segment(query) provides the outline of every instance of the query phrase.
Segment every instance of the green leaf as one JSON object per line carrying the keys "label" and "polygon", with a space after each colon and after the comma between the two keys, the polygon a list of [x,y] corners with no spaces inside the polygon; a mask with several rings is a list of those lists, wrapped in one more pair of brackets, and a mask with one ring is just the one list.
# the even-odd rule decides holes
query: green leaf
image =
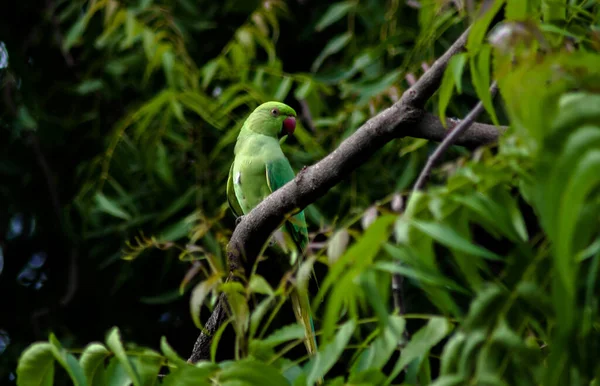
{"label": "green leaf", "polygon": [[17,114],[17,120],[22,127],[29,130],[36,130],[38,126],[37,122],[31,115],[28,108],[24,105],[20,105],[18,109]]}
{"label": "green leaf", "polygon": [[277,368],[258,361],[253,359],[243,359],[233,362],[226,362],[221,365],[222,369],[219,375],[219,383],[224,386],[245,385],[257,385],[290,386],[286,379]]}
{"label": "green leaf", "polygon": [[353,35],[349,32],[345,33],[337,36],[330,40],[314,62],[311,67],[311,71],[316,72],[320,67],[326,58],[342,50],[349,42]]}
{"label": "green leaf", "polygon": [[295,89],[294,95],[296,99],[301,100],[306,99],[313,90],[314,90],[315,86],[314,82],[312,80],[308,80],[303,82],[300,86]]}
{"label": "green leaf", "polygon": [[71,47],[75,45],[79,40],[83,34],[87,25],[88,19],[87,15],[82,17],[81,17],[74,23],[66,34],[64,39],[62,43],[62,49],[65,51],[69,51]]}
{"label": "green leaf", "polygon": [[385,385],[386,377],[382,372],[381,368],[372,368],[355,374],[351,374],[348,380],[348,384],[355,385],[367,385],[371,386],[380,385]]}
{"label": "green leaf", "polygon": [[506,320],[503,319],[499,321],[498,325],[494,330],[489,340],[494,345],[503,347],[506,350],[514,355],[518,355],[520,361],[528,363],[534,366],[539,359],[540,350],[537,348],[533,348],[528,346],[525,341],[515,330],[511,328]]}
{"label": "green leaf", "polygon": [[402,340],[405,327],[405,319],[395,315],[391,315],[388,319],[388,324],[385,328],[367,349],[362,352],[353,365],[351,371],[351,377],[355,374],[375,368],[379,369],[383,368],[398,347],[398,343]]}
{"label": "green leaf", "polygon": [[491,84],[490,77],[491,79],[490,71],[491,73],[490,62],[492,49],[490,45],[486,44],[481,47],[477,55],[472,56],[470,62],[471,75],[473,84],[477,95],[480,99],[495,125],[500,126],[493,105],[492,96],[490,88]]}
{"label": "green leaf", "polygon": [[530,16],[537,12],[538,6],[539,5],[535,3],[540,0],[535,1],[527,0],[529,1],[517,0],[507,0],[506,11],[506,19],[508,20],[521,21],[525,20]]}
{"label": "green leaf", "polygon": [[[560,97],[559,105],[560,113],[552,123],[554,130],[567,130],[579,126],[589,124],[593,127],[600,126],[600,95],[594,94],[587,92],[575,92],[566,94]],[[592,133],[587,135],[593,136]]]}
{"label": "green leaf", "polygon": [[264,317],[271,308],[275,302],[275,296],[268,296],[260,301],[260,303],[256,306],[252,312],[250,319],[250,326],[249,336],[252,340],[256,335],[258,328],[263,326],[262,321]]}
{"label": "green leaf", "polygon": [[172,216],[181,210],[187,205],[193,202],[194,197],[198,192],[198,187],[192,184],[185,193],[180,196],[175,200],[157,217],[156,222],[160,223]]}
{"label": "green leaf", "polygon": [[378,253],[382,245],[389,237],[390,229],[397,216],[385,214],[379,217],[363,234],[330,269],[315,299],[312,303],[315,310],[325,296],[329,295],[323,323],[323,341],[331,338],[341,310],[344,305],[350,307],[350,312],[357,316],[356,302],[362,294],[362,289],[354,284],[364,270],[371,264]]}
{"label": "green leaf", "polygon": [[107,358],[112,355],[106,348],[105,346],[99,343],[90,343],[84,350],[79,361],[89,385],[92,386],[102,386],[107,384],[106,372],[104,364]]}
{"label": "green leaf", "polygon": [[185,363],[184,359],[179,356],[168,343],[166,337],[162,336],[160,342],[160,346],[161,350],[167,359],[175,364],[180,364]]}
{"label": "green leaf", "polygon": [[567,0],[542,0],[542,4],[543,18],[545,22],[549,22],[564,21],[566,18]]}
{"label": "green leaf", "polygon": [[465,376],[461,374],[458,374],[454,375],[446,375],[438,378],[435,382],[430,385],[432,386],[461,386],[467,384],[468,382],[465,378]]}
{"label": "green leaf", "polygon": [[480,49],[482,42],[483,42],[489,26],[495,16],[500,10],[503,7],[505,0],[496,0],[492,2],[490,7],[490,2],[486,2],[482,3],[481,8],[487,8],[482,15],[478,17],[470,28],[471,28],[466,46],[468,52],[474,56]]}
{"label": "green leaf", "polygon": [[145,386],[159,385],[159,380],[158,375],[164,361],[163,357],[155,351],[146,348],[140,351],[136,351],[135,356],[132,357],[132,361],[140,376],[141,384]]}
{"label": "green leaf", "polygon": [[337,21],[343,17],[352,9],[357,5],[354,1],[345,1],[332,4],[327,10],[321,17],[314,28],[318,31],[321,31]]}
{"label": "green leaf", "polygon": [[130,377],[128,375],[126,370],[116,357],[112,357],[109,361],[108,365],[106,368],[106,374],[105,376],[110,386],[130,386],[132,385]]}
{"label": "green leaf", "polygon": [[557,272],[570,294],[574,294],[575,288],[575,272],[574,257],[577,251],[573,250],[572,245],[577,222],[586,197],[600,184],[600,180],[598,172],[600,169],[600,151],[590,151],[581,158],[578,164],[571,172],[571,178],[567,181],[559,208],[559,220],[557,238],[554,242],[556,243],[556,254],[555,263],[557,267]]}
{"label": "green leaf", "polygon": [[173,171],[169,162],[166,147],[160,142],[156,144],[156,158],[155,169],[156,173],[160,178],[167,186],[171,188],[175,186],[175,180],[173,175]]}
{"label": "green leaf", "polygon": [[131,220],[131,215],[125,211],[122,207],[117,204],[114,200],[110,199],[101,193],[97,193],[94,198],[98,207],[101,211],[111,215],[115,217],[120,218],[126,220]]}
{"label": "green leaf", "polygon": [[221,274],[214,274],[205,280],[197,284],[192,291],[190,302],[190,312],[195,325],[200,329],[204,328],[200,320],[200,309],[203,304],[206,297],[220,282],[221,278]]}
{"label": "green leaf", "polygon": [[248,289],[250,293],[258,293],[266,295],[274,295],[274,291],[268,282],[261,276],[257,274],[253,274],[248,285]]}
{"label": "green leaf", "polygon": [[343,351],[346,347],[356,327],[356,323],[354,320],[350,320],[342,325],[333,340],[321,348],[305,367],[305,370],[308,374],[307,385],[313,385],[318,379],[322,379],[338,360]]}
{"label": "green leaf", "polygon": [[372,266],[376,269],[391,273],[399,274],[408,278],[412,278],[422,283],[441,287],[445,287],[450,289],[464,293],[468,293],[470,292],[456,283],[451,279],[435,271],[422,267],[417,268],[390,262],[377,262]]}
{"label": "green leaf", "polygon": [[446,318],[438,317],[432,317],[426,325],[413,335],[413,336],[401,353],[401,356],[388,379],[392,380],[409,364],[414,360],[422,361],[428,354],[430,350],[444,338],[451,331],[452,327]]}
{"label": "green leaf", "polygon": [[[146,304],[167,304],[173,302],[182,297],[182,291],[179,289],[171,289],[159,294],[151,296],[143,296],[139,298],[140,302]],[[189,289],[189,287],[186,288]]]}
{"label": "green leaf", "polygon": [[162,64],[164,73],[168,84],[171,88],[175,87],[175,78],[174,67],[175,59],[174,55],[172,51],[168,50],[163,53],[162,58]]}
{"label": "green leaf", "polygon": [[175,368],[171,368],[169,374],[160,385],[163,386],[210,386],[214,385],[211,379],[215,375],[218,370],[218,366],[216,364],[208,362],[199,362],[198,364],[192,365],[185,363]]}
{"label": "green leaf", "polygon": [[233,317],[234,321],[234,327],[237,334],[245,334],[249,319],[249,308],[245,293],[245,289],[240,282],[226,282],[220,286],[221,291],[226,294]]}
{"label": "green leaf", "polygon": [[270,335],[266,338],[261,340],[253,340],[252,344],[259,346],[262,348],[266,347],[271,348],[283,343],[295,340],[300,340],[304,339],[305,333],[304,329],[301,325],[296,323],[296,324],[287,325],[275,331]]}
{"label": "green leaf", "polygon": [[366,297],[368,302],[371,306],[379,320],[380,325],[386,325],[388,322],[389,313],[388,304],[390,285],[381,286],[382,282],[385,283],[386,279],[389,279],[389,276],[382,277],[381,273],[374,269],[369,268],[362,271],[359,277],[359,282],[363,292],[363,296]]}
{"label": "green leaf", "polygon": [[193,226],[193,220],[189,217],[184,217],[175,223],[168,226],[163,230],[160,233],[156,238],[159,242],[175,241],[180,239],[189,235],[192,230]]}
{"label": "green leaf", "polygon": [[78,94],[82,95],[86,95],[97,91],[103,88],[104,84],[102,80],[98,79],[87,79],[82,82],[77,86],[75,90]]}
{"label": "green leaf", "polygon": [[107,335],[106,342],[107,346],[111,349],[117,359],[135,386],[141,386],[142,384],[139,372],[136,369],[133,363],[127,354],[121,342],[120,333],[118,328],[114,327]]}
{"label": "green leaf", "polygon": [[17,386],[49,386],[53,384],[54,372],[54,357],[51,344],[46,342],[34,343],[25,349],[19,358],[16,372],[17,376]]}
{"label": "green leaf", "polygon": [[477,214],[476,219],[479,222],[491,233],[497,236],[497,232],[500,231],[502,236],[506,237],[515,242],[524,241],[528,238],[521,213],[516,204],[515,200],[503,189],[498,192],[488,192],[488,195],[478,192],[467,195],[454,196],[453,199],[465,206]]}
{"label": "green leaf", "polygon": [[343,255],[331,268],[320,290],[315,302],[319,302],[329,288],[335,284],[335,283],[346,269],[348,264],[356,263],[360,266],[365,267],[370,264],[378,252],[382,244],[388,239],[390,226],[398,217],[394,215],[383,215],[376,220],[363,234]]}
{"label": "green leaf", "polygon": [[440,120],[445,126],[446,122],[446,111],[451,99],[455,86],[460,95],[462,92],[462,75],[467,59],[467,53],[460,53],[451,58],[445,71],[439,91],[439,99],[438,113],[440,117]]}
{"label": "green leaf", "polygon": [[458,367],[458,363],[460,359],[461,350],[463,350],[467,335],[463,331],[459,332],[456,332],[445,345],[441,356],[441,360],[440,375],[448,375],[457,372]]}
{"label": "green leaf", "polygon": [[56,359],[66,371],[69,375],[74,385],[79,386],[83,386],[87,385],[86,377],[84,374],[83,370],[75,357],[64,349],[54,334],[51,333],[49,339],[51,346],[53,355]]}
{"label": "green leaf", "polygon": [[502,260],[502,257],[472,243],[471,241],[464,238],[451,227],[442,223],[427,222],[414,220],[410,223],[421,231],[447,247],[454,248],[466,253],[492,260]]}
{"label": "green leaf", "polygon": [[329,264],[335,263],[343,254],[346,250],[348,246],[350,239],[349,232],[345,229],[342,229],[335,231],[331,238],[329,239],[327,247],[327,255]]}
{"label": "green leaf", "polygon": [[468,329],[476,329],[480,327],[487,326],[489,320],[493,319],[499,311],[504,300],[504,291],[497,285],[489,285],[478,292],[476,299],[472,301],[468,314],[463,323],[463,328]]}
{"label": "green leaf", "polygon": [[291,77],[284,77],[281,82],[274,96],[274,100],[278,101],[282,101],[286,98],[290,91],[293,84],[293,81]]}
{"label": "green leaf", "polygon": [[161,350],[169,362],[169,374],[161,385],[168,386],[207,386],[212,385],[210,378],[220,369],[217,364],[209,362],[199,362],[193,365],[181,358],[170,346],[163,335],[160,342]]}

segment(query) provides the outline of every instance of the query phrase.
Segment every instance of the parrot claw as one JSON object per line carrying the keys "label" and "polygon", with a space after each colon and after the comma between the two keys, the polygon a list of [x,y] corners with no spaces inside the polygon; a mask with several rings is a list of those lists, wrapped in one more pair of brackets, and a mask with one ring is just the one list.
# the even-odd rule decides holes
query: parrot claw
{"label": "parrot claw", "polygon": [[244,216],[241,216],[237,218],[236,217],[235,224],[237,227],[243,219],[244,217]]}

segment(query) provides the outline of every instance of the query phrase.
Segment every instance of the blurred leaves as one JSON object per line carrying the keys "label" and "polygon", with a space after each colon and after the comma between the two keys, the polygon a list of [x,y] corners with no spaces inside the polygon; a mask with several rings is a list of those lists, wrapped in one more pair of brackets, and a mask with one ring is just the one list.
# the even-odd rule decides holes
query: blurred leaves
{"label": "blurred leaves", "polygon": [[[33,343],[23,351],[17,366],[17,384],[49,384],[67,377],[75,384],[157,384],[159,371],[166,385],[255,384],[310,385],[322,377],[331,385],[362,384],[451,385],[455,384],[594,385],[600,380],[596,356],[600,346],[598,303],[599,236],[600,98],[598,4],[594,2],[498,1],[339,1],[334,3],[205,1],[58,1],[51,3],[33,40],[20,35],[1,43],[0,83],[6,103],[0,123],[7,136],[1,146],[0,171],[7,171],[5,187],[0,187],[12,220],[18,212],[24,190],[44,196],[54,180],[59,187],[60,208],[32,203],[25,209],[60,213],[33,228],[55,229],[78,247],[83,282],[102,275],[91,287],[102,296],[80,295],[111,318],[130,310],[138,322],[121,327],[134,342],[142,328],[151,328],[153,349],[123,342],[118,329],[109,330],[105,344],[82,342],[71,319],[45,342]],[[489,121],[511,125],[499,143],[471,151],[453,146],[433,174],[427,189],[412,196],[406,194],[433,145],[422,139],[406,138],[386,146],[347,178],[306,209],[312,247],[296,275],[291,267],[271,278],[272,255],[261,261],[245,280],[225,282],[227,241],[235,225],[227,207],[225,186],[237,133],[247,115],[260,103],[274,99],[287,102],[298,111],[298,128],[282,147],[296,171],[323,158],[366,121],[399,99],[410,83],[435,61],[471,21],[467,50],[453,57],[442,79],[439,94],[426,107],[442,117],[463,116],[481,99]],[[231,312],[225,326],[215,334],[210,361],[188,364],[163,338],[158,349],[159,325],[144,312],[159,309],[167,315],[181,307],[190,331],[196,334],[222,292],[228,297]],[[320,352],[307,359],[302,347],[303,332],[298,324],[281,321],[291,286],[306,286],[309,281]],[[392,314],[391,274],[403,275],[407,314]],[[10,246],[31,236],[7,226],[3,276],[14,260]],[[51,178],[30,171],[45,168],[28,152],[34,137],[52,170]],[[221,360],[216,351],[229,343],[237,361]],[[101,334],[110,326],[89,324],[85,336]],[[488,88],[497,79],[502,101],[493,101]],[[49,50],[24,54],[14,47],[31,45]],[[228,327],[234,327],[235,341],[222,341]],[[319,286],[308,279],[314,268]],[[165,334],[180,334],[179,324]]]}

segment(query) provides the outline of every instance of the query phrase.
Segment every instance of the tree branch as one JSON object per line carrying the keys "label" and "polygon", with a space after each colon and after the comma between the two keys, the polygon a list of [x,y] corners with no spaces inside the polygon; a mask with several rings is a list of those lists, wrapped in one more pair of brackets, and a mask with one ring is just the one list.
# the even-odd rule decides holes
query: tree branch
{"label": "tree branch", "polygon": [[[453,128],[443,141],[439,145],[434,152],[428,159],[417,180],[413,188],[413,194],[417,191],[422,190],[430,174],[433,167],[439,160],[450,146],[474,124],[479,115],[483,112],[484,108],[483,102],[479,101],[477,104],[457,126]],[[495,81],[491,87],[490,91],[493,97],[497,90],[497,85]]]}
{"label": "tree branch", "polygon": [[[463,50],[469,32],[468,28],[456,41],[411,88],[407,90],[399,101],[370,119],[351,136],[341,143],[337,149],[315,164],[300,171],[295,179],[271,194],[242,219],[233,232],[227,248],[230,277],[244,274],[254,263],[258,254],[271,233],[281,225],[288,214],[304,208],[326,193],[355,169],[361,165],[386,144],[394,139],[408,136],[438,141],[446,137],[448,131],[435,116],[425,112],[422,107],[438,88],[448,62],[453,55]],[[455,144],[472,147],[496,141],[501,131],[493,126],[481,124],[475,124],[456,140]],[[221,296],[206,326],[207,332],[211,335],[220,327],[218,320],[224,320],[227,308],[225,296]],[[209,358],[202,354],[210,351],[202,345],[210,344],[211,337],[202,333],[197,341],[189,361],[193,362]]]}

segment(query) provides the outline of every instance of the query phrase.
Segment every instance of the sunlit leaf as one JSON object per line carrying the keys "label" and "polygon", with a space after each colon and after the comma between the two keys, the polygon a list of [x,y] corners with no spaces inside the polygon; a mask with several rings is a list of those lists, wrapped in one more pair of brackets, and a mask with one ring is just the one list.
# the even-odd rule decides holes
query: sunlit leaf
{"label": "sunlit leaf", "polygon": [[342,325],[333,340],[321,348],[314,358],[306,365],[306,370],[309,374],[308,377],[307,384],[313,384],[319,379],[325,376],[327,373],[336,362],[343,351],[356,327],[356,323],[351,320]]}
{"label": "sunlit leaf", "polygon": [[445,71],[439,91],[439,112],[440,120],[444,125],[446,122],[446,110],[450,102],[455,86],[460,95],[462,92],[462,75],[467,58],[466,54],[462,53],[454,56],[451,58]]}
{"label": "sunlit leaf", "polygon": [[288,382],[278,370],[274,367],[252,359],[245,359],[237,361],[222,364],[222,369],[219,375],[219,382],[223,385],[236,385],[240,384],[253,385],[259,385],[266,384],[275,386],[279,385],[284,386],[288,386]]}
{"label": "sunlit leaf", "polygon": [[222,277],[218,274],[215,274],[203,281],[196,285],[196,286],[192,291],[190,302],[190,312],[195,325],[199,328],[203,327],[200,321],[200,309],[203,304],[206,297],[219,283]]}
{"label": "sunlit leaf", "polygon": [[404,349],[402,350],[400,358],[392,371],[389,379],[393,379],[402,369],[414,360],[422,361],[432,348],[437,344],[450,332],[452,327],[448,321],[444,318],[437,317],[430,319],[426,325],[413,335],[411,339]]}
{"label": "sunlit leaf", "polygon": [[352,1],[343,1],[331,5],[327,10],[321,17],[314,28],[318,31],[321,31],[337,21],[346,15],[351,9],[355,7],[356,3]]}
{"label": "sunlit leaf", "polygon": [[71,354],[66,351],[55,336],[51,333],[49,340],[51,346],[52,352],[58,363],[66,370],[70,377],[74,385],[78,385],[83,386],[87,384],[86,377],[82,368],[76,358]]}
{"label": "sunlit leaf", "polygon": [[350,240],[349,232],[345,229],[341,229],[336,231],[329,240],[327,248],[327,254],[330,265],[331,264],[335,263],[342,255],[345,252]]}
{"label": "sunlit leaf", "polygon": [[310,69],[314,72],[318,70],[327,57],[337,53],[343,49],[349,42],[352,37],[352,34],[347,32],[348,33],[341,34],[330,40],[313,63]]}
{"label": "sunlit leaf", "polygon": [[54,372],[54,363],[55,359],[52,351],[52,347],[50,343],[43,342],[39,342],[31,345],[21,354],[16,371],[17,377],[17,386],[36,386],[38,385],[49,386],[53,384]]}
{"label": "sunlit leaf", "polygon": [[100,192],[95,195],[95,200],[97,204],[99,209],[104,212],[113,216],[126,220],[130,220],[131,216],[118,204],[114,200],[110,199]]}
{"label": "sunlit leaf", "polygon": [[92,343],[85,347],[83,354],[81,356],[79,361],[89,385],[94,386],[106,385],[106,376],[105,361],[111,354],[106,348],[105,346],[99,343]]}
{"label": "sunlit leaf", "polygon": [[107,334],[106,343],[111,350],[114,354],[119,363],[123,367],[129,378],[135,386],[142,385],[140,375],[138,371],[135,367],[132,361],[127,354],[121,340],[120,334],[119,330],[115,327]]}
{"label": "sunlit leaf", "polygon": [[439,223],[427,222],[413,220],[412,223],[418,229],[427,234],[439,242],[451,248],[455,248],[461,251],[492,260],[501,260],[501,257],[479,246],[464,238],[460,234],[450,227]]}

